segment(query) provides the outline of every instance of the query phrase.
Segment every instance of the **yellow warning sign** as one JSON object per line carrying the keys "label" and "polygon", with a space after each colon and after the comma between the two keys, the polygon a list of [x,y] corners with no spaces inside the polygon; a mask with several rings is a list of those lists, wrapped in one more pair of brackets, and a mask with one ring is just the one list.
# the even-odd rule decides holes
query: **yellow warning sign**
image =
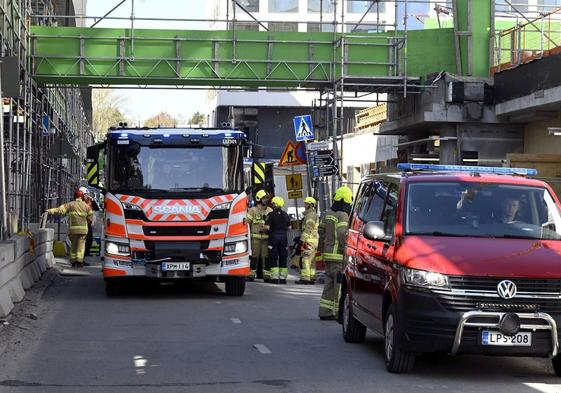
{"label": "yellow warning sign", "polygon": [[284,166],[288,166],[301,165],[303,164],[298,158],[296,154],[295,144],[290,140],[289,140],[280,159],[279,164],[280,167]]}
{"label": "yellow warning sign", "polygon": [[287,175],[285,176],[286,180],[286,184],[287,190],[291,191],[300,190],[302,189],[302,175],[300,174],[290,174],[292,175]]}
{"label": "yellow warning sign", "polygon": [[289,191],[288,194],[288,198],[291,199],[298,199],[303,198],[303,194],[302,190],[297,190],[299,191]]}

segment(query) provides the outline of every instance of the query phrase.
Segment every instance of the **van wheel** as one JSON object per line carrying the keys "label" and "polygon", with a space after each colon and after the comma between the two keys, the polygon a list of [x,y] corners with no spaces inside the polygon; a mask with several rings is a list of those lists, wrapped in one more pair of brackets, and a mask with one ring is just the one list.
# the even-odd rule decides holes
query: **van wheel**
{"label": "van wheel", "polygon": [[226,279],[225,288],[227,295],[232,296],[243,296],[246,286],[246,277],[233,277]]}
{"label": "van wheel", "polygon": [[351,299],[348,290],[345,294],[343,302],[342,325],[343,337],[346,342],[353,343],[359,343],[364,342],[366,334],[366,326],[353,317]]}
{"label": "van wheel", "polygon": [[384,352],[386,369],[392,373],[407,373],[413,368],[415,357],[403,348],[403,334],[399,326],[394,305],[390,305],[386,314],[384,325]]}
{"label": "van wheel", "polygon": [[556,355],[552,360],[552,364],[554,371],[557,376],[561,376],[561,355]]}

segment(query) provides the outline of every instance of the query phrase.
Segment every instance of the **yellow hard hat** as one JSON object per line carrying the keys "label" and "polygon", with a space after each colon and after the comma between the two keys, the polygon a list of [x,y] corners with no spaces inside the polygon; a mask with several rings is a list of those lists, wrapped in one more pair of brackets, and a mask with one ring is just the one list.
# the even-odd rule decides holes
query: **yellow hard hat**
{"label": "yellow hard hat", "polygon": [[283,198],[276,196],[274,197],[273,197],[271,201],[272,203],[273,204],[279,207],[283,207],[285,202],[284,202]]}
{"label": "yellow hard hat", "polygon": [[336,191],[335,195],[333,199],[335,201],[343,201],[346,203],[351,204],[353,201],[353,195],[352,191],[349,187],[345,186],[340,186]]}
{"label": "yellow hard hat", "polygon": [[267,192],[263,190],[260,190],[256,193],[255,198],[257,202],[261,201],[262,198],[267,197]]}
{"label": "yellow hard hat", "polygon": [[312,197],[307,197],[304,199],[304,203],[309,204],[315,205],[317,204],[316,200]]}

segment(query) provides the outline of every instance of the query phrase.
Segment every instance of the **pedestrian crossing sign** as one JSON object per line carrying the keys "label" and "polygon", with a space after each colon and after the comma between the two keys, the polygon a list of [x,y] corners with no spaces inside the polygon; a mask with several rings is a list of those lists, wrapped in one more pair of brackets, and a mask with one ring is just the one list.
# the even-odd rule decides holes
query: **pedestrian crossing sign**
{"label": "pedestrian crossing sign", "polygon": [[311,115],[303,115],[301,116],[297,116],[293,118],[294,127],[296,136],[296,141],[303,141],[314,140],[314,132],[312,122]]}

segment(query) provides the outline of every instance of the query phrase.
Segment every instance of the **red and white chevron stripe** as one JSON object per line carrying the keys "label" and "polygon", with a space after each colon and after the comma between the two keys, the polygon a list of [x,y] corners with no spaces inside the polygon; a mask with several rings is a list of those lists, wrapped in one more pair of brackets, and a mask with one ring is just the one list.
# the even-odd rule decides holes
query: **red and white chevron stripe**
{"label": "red and white chevron stripe", "polygon": [[228,194],[205,199],[147,199],[136,196],[118,195],[119,201],[140,207],[146,216],[150,221],[162,222],[169,221],[204,221],[208,216],[213,208],[220,204],[233,201],[237,195],[235,194]]}

